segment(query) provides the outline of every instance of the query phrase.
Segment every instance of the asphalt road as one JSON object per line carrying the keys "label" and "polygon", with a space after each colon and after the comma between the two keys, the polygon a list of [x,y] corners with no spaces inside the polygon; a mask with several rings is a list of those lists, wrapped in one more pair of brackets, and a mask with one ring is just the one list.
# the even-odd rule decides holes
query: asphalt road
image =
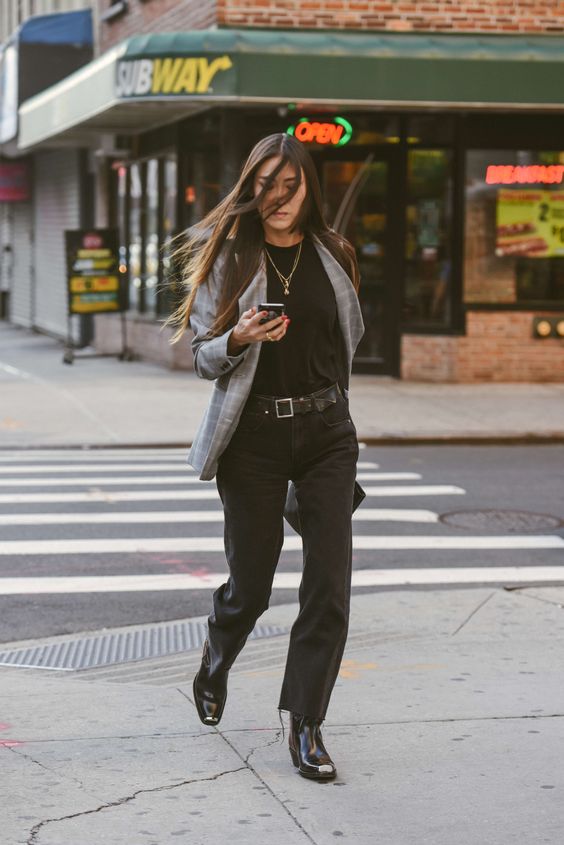
{"label": "asphalt road", "polygon": [[[186,464],[183,450],[70,450],[0,452],[0,643],[208,614],[213,590],[225,574],[220,503],[214,483],[200,483]],[[476,586],[486,583],[508,586],[564,583],[564,451],[561,446],[398,446],[361,449],[358,477],[368,494],[354,521],[354,591],[403,590],[409,577],[411,588]],[[289,528],[270,603],[296,602],[301,560],[299,540]]]}

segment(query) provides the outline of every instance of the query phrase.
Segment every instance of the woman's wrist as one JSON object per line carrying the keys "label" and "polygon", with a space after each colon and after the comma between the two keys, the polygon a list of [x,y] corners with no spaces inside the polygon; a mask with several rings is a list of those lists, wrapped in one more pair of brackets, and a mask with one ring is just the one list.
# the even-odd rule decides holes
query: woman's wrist
{"label": "woman's wrist", "polygon": [[227,345],[227,349],[228,355],[235,356],[241,353],[249,345],[241,342],[237,334],[237,327],[234,327],[229,336]]}

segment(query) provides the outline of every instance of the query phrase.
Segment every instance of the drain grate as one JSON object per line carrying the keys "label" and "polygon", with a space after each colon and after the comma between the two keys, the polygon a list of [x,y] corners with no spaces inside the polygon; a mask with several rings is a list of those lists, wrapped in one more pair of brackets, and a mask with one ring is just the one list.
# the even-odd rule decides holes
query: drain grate
{"label": "drain grate", "polygon": [[[207,622],[184,621],[143,627],[133,630],[89,636],[82,636],[71,639],[0,651],[0,666],[9,666],[17,668],[35,668],[65,670],[78,670],[176,654],[201,648],[207,634]],[[256,639],[279,636],[288,633],[289,628],[257,624],[248,639]]]}
{"label": "drain grate", "polygon": [[523,511],[501,510],[466,510],[447,513],[440,516],[440,521],[451,526],[476,530],[496,530],[512,532],[535,531],[542,531],[556,528],[564,524],[560,518],[550,515],[539,514]]}

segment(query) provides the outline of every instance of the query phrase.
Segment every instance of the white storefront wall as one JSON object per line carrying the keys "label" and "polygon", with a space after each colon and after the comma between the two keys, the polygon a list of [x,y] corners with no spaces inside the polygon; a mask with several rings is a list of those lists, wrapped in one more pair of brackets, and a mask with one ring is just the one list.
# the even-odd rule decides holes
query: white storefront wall
{"label": "white storefront wall", "polygon": [[63,337],[67,332],[67,307],[66,264],[64,234],[65,229],[75,229],[80,227],[80,183],[78,151],[68,149],[38,153],[34,158],[34,260],[35,288],[34,327],[51,334]]}

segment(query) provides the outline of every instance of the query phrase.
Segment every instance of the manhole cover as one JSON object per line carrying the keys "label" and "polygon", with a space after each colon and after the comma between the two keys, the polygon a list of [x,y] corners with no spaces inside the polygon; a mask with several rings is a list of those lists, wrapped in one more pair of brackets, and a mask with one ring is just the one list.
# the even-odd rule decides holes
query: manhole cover
{"label": "manhole cover", "polygon": [[452,512],[441,515],[440,520],[444,523],[456,527],[477,530],[492,530],[521,532],[526,531],[539,531],[557,528],[563,524],[562,520],[555,516],[531,513],[524,511],[500,510],[466,510]]}

